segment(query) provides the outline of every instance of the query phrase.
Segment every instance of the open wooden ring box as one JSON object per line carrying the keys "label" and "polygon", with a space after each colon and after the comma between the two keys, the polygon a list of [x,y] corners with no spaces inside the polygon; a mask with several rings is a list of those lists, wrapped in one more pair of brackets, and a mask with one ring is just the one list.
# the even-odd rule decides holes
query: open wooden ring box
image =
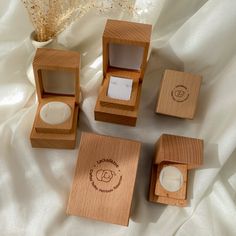
{"label": "open wooden ring box", "polygon": [[116,20],[108,20],[103,34],[103,80],[95,108],[95,120],[102,121],[126,125],[135,126],[138,114],[138,110],[139,106],[142,83],[147,63],[148,53],[150,42],[152,26],[147,24],[143,24]]}
{"label": "open wooden ring box", "polygon": [[80,66],[80,54],[77,52],[40,48],[37,50],[34,58],[33,65],[38,101],[39,102],[33,126],[30,137],[32,147],[45,148],[74,148],[76,143],[78,115],[79,110],[80,94],[79,76]]}
{"label": "open wooden ring box", "polygon": [[156,152],[153,163],[151,176],[149,197],[149,201],[166,204],[175,205],[183,207],[187,205],[187,192],[188,174],[188,170],[192,169],[197,168],[203,164],[203,140],[199,139],[185,137],[173,135],[163,134],[158,141],[156,145]]}

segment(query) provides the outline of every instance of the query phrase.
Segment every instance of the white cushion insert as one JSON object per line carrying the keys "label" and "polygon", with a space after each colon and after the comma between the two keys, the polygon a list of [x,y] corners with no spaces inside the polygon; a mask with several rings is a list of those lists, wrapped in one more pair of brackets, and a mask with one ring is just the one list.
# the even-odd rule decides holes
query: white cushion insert
{"label": "white cushion insert", "polygon": [[164,189],[170,192],[174,192],[179,191],[183,184],[183,176],[180,170],[177,168],[173,166],[166,166],[165,168],[164,166],[160,173],[160,177],[159,177],[161,185]]}
{"label": "white cushion insert", "polygon": [[46,123],[52,125],[56,125],[64,123],[66,120],[70,118],[71,114],[71,110],[70,106],[63,102],[49,102],[42,107],[40,111],[40,118]]}
{"label": "white cushion insert", "polygon": [[133,80],[131,79],[124,78],[111,76],[110,79],[108,90],[108,94],[107,92],[108,97],[116,99],[125,100],[130,100],[131,97]]}

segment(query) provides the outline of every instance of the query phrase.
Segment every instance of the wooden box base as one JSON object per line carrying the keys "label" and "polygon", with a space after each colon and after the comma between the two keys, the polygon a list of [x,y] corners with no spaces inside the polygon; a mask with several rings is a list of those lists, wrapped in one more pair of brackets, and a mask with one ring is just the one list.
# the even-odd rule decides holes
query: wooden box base
{"label": "wooden box base", "polygon": [[75,148],[76,143],[77,131],[77,125],[78,117],[79,107],[77,104],[75,107],[73,121],[72,131],[69,133],[45,133],[37,132],[35,128],[35,121],[30,135],[30,139],[32,147],[37,148],[47,148],[66,149],[71,149]]}
{"label": "wooden box base", "polygon": [[160,185],[159,179],[160,169],[157,165],[153,164],[151,174],[150,186],[149,197],[149,201],[156,203],[159,203],[178,206],[183,207],[187,206],[187,167],[183,165],[179,164],[173,164],[172,166],[178,167],[178,169],[181,169],[184,173],[184,181],[183,186],[179,191],[171,193],[167,191],[164,190]]}
{"label": "wooden box base", "polygon": [[94,113],[95,115],[95,120],[100,121],[113,123],[125,125],[134,126],[136,125],[140,100],[141,92],[141,84],[139,84],[138,89],[137,97],[135,106],[134,110],[126,110],[119,108],[115,107],[111,107],[103,106],[101,104],[100,97],[98,97],[96,104]]}

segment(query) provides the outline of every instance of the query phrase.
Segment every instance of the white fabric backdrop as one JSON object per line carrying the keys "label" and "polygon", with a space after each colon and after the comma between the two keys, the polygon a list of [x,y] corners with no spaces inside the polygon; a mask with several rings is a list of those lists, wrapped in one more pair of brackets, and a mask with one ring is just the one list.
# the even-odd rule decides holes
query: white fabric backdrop
{"label": "white fabric backdrop", "polygon": [[[175,235],[236,235],[236,154],[234,150],[236,145],[236,96],[235,92],[236,80],[236,10],[236,0],[230,0],[170,0],[136,1],[143,10],[141,16],[136,20],[153,24],[152,51],[143,86],[139,118],[136,128],[116,125],[94,121],[93,111],[102,74],[101,47],[101,37],[106,19],[91,12],[70,27],[58,37],[58,41],[69,49],[79,50],[82,55],[81,85],[84,99],[81,108],[78,132],[87,131],[139,140],[143,142],[133,201],[130,223],[128,228],[65,215],[65,211],[77,156],[78,147],[74,150],[31,149],[29,137],[37,105],[35,98],[35,89],[26,76],[27,66],[34,50],[29,39],[30,32],[33,30],[25,10],[20,1],[14,0],[2,0],[0,4],[0,174],[0,234],[4,236],[13,235],[36,236],[47,235],[51,236],[56,235]],[[154,150],[154,144],[163,132],[201,138],[205,140],[205,160],[202,168],[191,172],[189,186],[189,207],[181,208],[149,203],[147,200],[151,162]],[[200,74],[204,76],[197,113],[194,120],[182,120],[170,117],[158,116],[154,113],[157,92],[162,74],[166,68],[178,69]]]}

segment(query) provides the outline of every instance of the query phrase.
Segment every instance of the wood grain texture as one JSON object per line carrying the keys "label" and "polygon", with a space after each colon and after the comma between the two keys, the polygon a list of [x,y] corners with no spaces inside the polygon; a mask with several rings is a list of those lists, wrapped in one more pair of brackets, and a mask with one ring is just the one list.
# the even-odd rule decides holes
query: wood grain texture
{"label": "wood grain texture", "polygon": [[[32,147],[43,148],[74,148],[76,143],[77,129],[78,118],[80,90],[79,78],[80,64],[80,54],[77,52],[57,50],[53,49],[39,48],[36,52],[33,63],[33,66],[35,79],[37,94],[39,102],[30,137]],[[55,94],[45,93],[43,84],[42,71],[43,70],[68,71],[74,74],[75,84],[75,93],[73,96],[69,95]],[[71,109],[72,113],[71,117],[67,121],[62,124],[58,125],[49,125],[42,121],[39,114],[42,106],[47,103],[57,101],[63,102],[69,105]]]}
{"label": "wood grain texture", "polygon": [[123,225],[127,226],[129,222],[130,212],[133,193],[141,145],[139,142],[124,139],[98,135],[90,133],[82,133],[80,143],[77,163],[73,182],[69,198],[67,210],[67,214],[80,216],[102,221]]}
{"label": "wood grain texture", "polygon": [[107,39],[112,39],[117,41],[115,42],[121,42],[128,43],[132,41],[135,43],[142,45],[145,43],[149,43],[150,42],[152,26],[148,24],[145,24],[132,22],[108,19],[105,28],[104,32],[103,37]]}
{"label": "wood grain texture", "polygon": [[182,118],[193,119],[196,111],[197,104],[202,78],[201,76],[195,75],[189,73],[170,70],[166,70],[163,77],[161,84],[160,90],[158,95],[158,99],[156,109],[156,113],[177,117]]}
{"label": "wood grain texture", "polygon": [[98,97],[96,104],[94,114],[95,112],[95,120],[125,125],[134,126],[136,125],[138,115],[140,99],[141,95],[141,84],[139,83],[138,87],[138,91],[137,95],[136,102],[134,110],[121,109],[116,107],[114,107],[102,106],[100,102],[100,97]]}
{"label": "wood grain texture", "polygon": [[[150,43],[152,27],[151,25],[123,21],[113,20],[108,20],[106,24],[105,29],[103,35],[103,81],[97,101],[94,113],[95,113],[95,120],[126,125],[135,126],[136,124],[140,99],[141,89],[143,79],[147,63],[148,52]],[[144,48],[140,70],[129,70],[122,68],[116,68],[109,65],[109,43],[125,44],[130,45],[136,45]],[[131,102],[118,101],[112,100],[107,98],[104,94],[107,89],[108,81],[106,81],[109,76],[117,76],[134,79],[134,80],[139,82],[138,86],[134,85],[132,96]]]}
{"label": "wood grain texture", "polygon": [[[149,194],[149,201],[157,203],[167,204],[174,205],[182,207],[187,206],[187,192],[188,176],[187,174],[189,169],[198,168],[203,164],[203,140],[180,136],[166,134],[162,134],[156,144],[156,152],[153,161],[151,174]],[[171,165],[179,169],[183,175],[184,179],[184,185],[179,191],[175,192],[168,192],[161,186],[159,178],[160,172],[162,168],[167,165]]]}
{"label": "wood grain texture", "polygon": [[190,169],[197,168],[203,164],[203,147],[204,145],[203,140],[199,139],[192,138],[180,136],[166,134],[162,134],[156,145],[157,145],[157,150],[155,158],[155,164],[159,164],[164,161],[169,162],[187,164],[189,170]]}
{"label": "wood grain texture", "polygon": [[74,73],[75,81],[75,101],[78,105],[79,104],[80,92],[79,73],[80,67],[80,54],[77,52],[52,49],[42,48],[38,48],[35,55],[33,62],[33,66],[37,92],[38,98],[40,103],[41,101],[45,94],[43,87],[42,80],[42,75],[41,71],[44,70],[68,71]]}
{"label": "wood grain texture", "polygon": [[116,76],[121,77],[132,78],[136,80],[139,80],[140,83],[140,73],[138,71],[134,70],[123,69],[121,68],[110,67],[106,69],[108,70],[107,71],[105,76],[104,79],[105,80],[108,73],[111,76]]}

